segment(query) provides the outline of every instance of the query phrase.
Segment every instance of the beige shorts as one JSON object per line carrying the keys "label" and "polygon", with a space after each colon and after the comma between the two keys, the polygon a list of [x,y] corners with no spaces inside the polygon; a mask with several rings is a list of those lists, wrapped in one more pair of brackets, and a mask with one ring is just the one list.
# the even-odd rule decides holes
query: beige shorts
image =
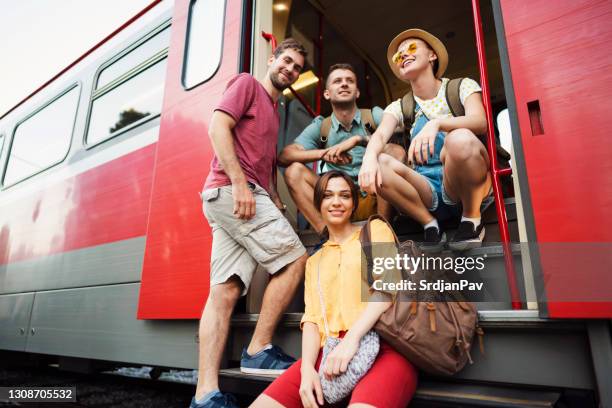
{"label": "beige shorts", "polygon": [[231,276],[236,275],[240,278],[244,285],[242,295],[246,294],[258,263],[271,274],[275,273],[302,256],[307,251],[291,225],[278,209],[264,189],[256,185],[252,188],[256,204],[256,215],[249,220],[237,219],[233,212],[232,186],[228,185],[223,187],[208,189],[202,192],[203,206],[203,211],[212,229],[213,239],[211,253],[210,286],[226,282]]}

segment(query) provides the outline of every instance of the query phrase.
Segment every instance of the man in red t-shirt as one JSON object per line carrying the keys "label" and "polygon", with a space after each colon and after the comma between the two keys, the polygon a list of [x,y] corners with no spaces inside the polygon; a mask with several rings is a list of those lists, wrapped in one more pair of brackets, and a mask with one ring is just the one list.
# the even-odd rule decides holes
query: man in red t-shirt
{"label": "man in red t-shirt", "polygon": [[276,154],[279,120],[276,103],[282,91],[296,81],[304,65],[306,51],[296,40],[288,39],[280,43],[269,60],[267,73],[261,82],[246,73],[239,74],[230,81],[212,116],[209,132],[215,154],[202,194],[204,212],[212,229],[210,293],[201,319],[199,333],[199,375],[196,393],[190,407],[235,407],[230,396],[222,394],[218,388],[218,372],[229,329],[231,315],[237,299],[246,293],[257,265],[263,266],[271,276],[264,295],[260,314],[250,345],[242,351],[241,371],[249,373],[281,373],[295,361],[278,347],[271,344],[273,333],[282,314],[292,299],[296,289],[303,277],[307,257],[305,249],[289,222],[280,212],[283,207],[275,189]]}

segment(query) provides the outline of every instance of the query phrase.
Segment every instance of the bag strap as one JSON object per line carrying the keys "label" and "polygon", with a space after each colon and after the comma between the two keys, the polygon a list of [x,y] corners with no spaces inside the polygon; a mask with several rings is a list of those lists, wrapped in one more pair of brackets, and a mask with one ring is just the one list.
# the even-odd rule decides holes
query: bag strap
{"label": "bag strap", "polygon": [[369,217],[365,224],[361,229],[359,238],[361,243],[362,249],[366,257],[367,269],[367,275],[368,283],[370,286],[375,282],[372,275],[373,261],[372,247],[371,234],[371,222],[377,219],[383,221],[389,228],[393,234],[395,243],[397,248],[399,245],[399,241],[393,229],[386,219],[382,216],[378,214],[374,214]]}
{"label": "bag strap", "polygon": [[[324,149],[327,145],[328,138],[331,130],[332,121],[331,116],[324,118],[321,124],[320,133],[318,143],[318,149]],[[376,130],[377,126],[374,120],[373,115],[371,109],[359,109],[361,113],[361,119],[365,129],[366,129],[366,133],[370,133],[369,129]],[[321,159],[320,169],[319,172],[321,173],[324,167],[324,163]]]}
{"label": "bag strap", "polygon": [[[325,149],[327,144],[328,138],[331,128],[332,121],[331,116],[327,116],[329,117],[324,118],[321,125],[319,138],[318,143],[318,149]],[[323,171],[325,164],[324,160],[320,159],[319,162],[319,173],[320,175]]]}
{"label": "bag strap", "polygon": [[[319,148],[323,148],[326,146],[332,124],[331,115],[324,118],[321,125],[320,131],[319,144]],[[374,120],[373,115],[371,109],[359,109],[361,114],[361,119],[367,132],[368,128],[367,124],[371,129],[376,130],[377,126]]]}
{"label": "bag strap", "polygon": [[317,267],[317,285],[320,303],[322,314],[323,315],[324,329],[326,337],[329,337],[329,328],[327,319],[326,314],[325,304],[321,288],[320,281],[320,265],[323,257],[324,249],[322,247]]}
{"label": "bag strap", "polygon": [[377,127],[376,122],[375,122],[373,117],[372,110],[370,109],[360,109],[361,115],[361,120],[367,133],[369,133],[371,129],[375,131]]}
{"label": "bag strap", "polygon": [[460,86],[464,78],[457,78],[449,81],[447,85],[446,92],[445,94],[447,103],[450,109],[451,113],[454,117],[463,116],[465,115],[465,110],[460,98]]}
{"label": "bag strap", "polygon": [[322,149],[326,146],[332,123],[331,116],[327,116],[329,117],[324,118],[321,125],[320,132],[319,144],[319,148]]}
{"label": "bag strap", "polygon": [[403,96],[400,101],[401,108],[404,121],[404,126],[407,134],[409,134],[410,130],[415,119],[415,112],[416,102],[412,90],[411,90]]}
{"label": "bag strap", "polygon": [[[448,81],[445,94],[446,100],[451,112],[454,117],[465,115],[465,110],[460,98],[460,87],[464,78],[456,78]],[[406,93],[400,100],[404,121],[404,125],[408,132],[414,123],[416,102],[412,90]]]}
{"label": "bag strap", "polygon": [[405,151],[407,152],[410,143],[410,133],[413,124],[415,120],[415,114],[416,102],[412,90],[410,90],[401,98],[400,103],[401,108],[403,117],[404,125],[404,133],[402,139]]}

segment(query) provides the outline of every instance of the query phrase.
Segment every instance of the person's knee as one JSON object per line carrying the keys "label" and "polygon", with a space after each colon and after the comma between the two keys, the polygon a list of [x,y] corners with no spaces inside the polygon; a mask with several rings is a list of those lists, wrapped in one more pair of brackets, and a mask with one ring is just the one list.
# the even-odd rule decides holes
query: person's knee
{"label": "person's knee", "polygon": [[390,169],[393,162],[395,160],[390,154],[386,153],[381,153],[378,158],[378,162],[381,169],[382,170],[386,170]]}
{"label": "person's knee", "polygon": [[399,145],[393,143],[389,143],[385,146],[384,150],[384,154],[386,154],[392,157],[397,160],[402,162],[404,161],[406,156],[406,152],[404,148]]}
{"label": "person's knee", "polygon": [[295,267],[291,268],[295,278],[300,280],[303,279],[305,270],[305,266],[308,258],[308,253],[304,253],[303,255],[290,264]]}
{"label": "person's knee", "polygon": [[284,174],[284,178],[288,186],[296,186],[303,182],[304,176],[304,172],[308,170],[304,164],[300,162],[292,162],[286,169]]}
{"label": "person's knee", "polygon": [[232,309],[242,293],[242,284],[236,279],[230,278],[227,282],[212,286],[210,289],[208,302],[218,310]]}
{"label": "person's knee", "polygon": [[457,129],[450,132],[446,135],[444,144],[445,152],[445,161],[449,159],[458,162],[464,162],[474,157],[479,155],[479,151],[481,143],[475,135],[469,129]]}

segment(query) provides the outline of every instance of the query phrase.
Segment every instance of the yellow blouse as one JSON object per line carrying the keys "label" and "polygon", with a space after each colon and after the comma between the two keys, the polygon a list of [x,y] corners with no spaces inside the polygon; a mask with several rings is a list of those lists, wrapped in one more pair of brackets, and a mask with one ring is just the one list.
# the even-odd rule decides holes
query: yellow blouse
{"label": "yellow blouse", "polygon": [[[325,330],[317,282],[318,268],[320,272],[320,282],[329,328],[329,334],[333,337],[338,337],[340,332],[349,330],[365,309],[370,293],[367,281],[365,254],[363,257],[359,238],[360,230],[356,230],[343,244],[327,241],[320,250],[310,256],[307,262],[305,272],[305,312],[301,320],[301,326],[306,322],[312,322],[317,324],[321,338],[321,346],[325,341]],[[394,241],[394,234],[385,223],[379,220],[374,220],[371,225],[371,240],[373,244]],[[394,248],[393,253],[398,254]]]}

